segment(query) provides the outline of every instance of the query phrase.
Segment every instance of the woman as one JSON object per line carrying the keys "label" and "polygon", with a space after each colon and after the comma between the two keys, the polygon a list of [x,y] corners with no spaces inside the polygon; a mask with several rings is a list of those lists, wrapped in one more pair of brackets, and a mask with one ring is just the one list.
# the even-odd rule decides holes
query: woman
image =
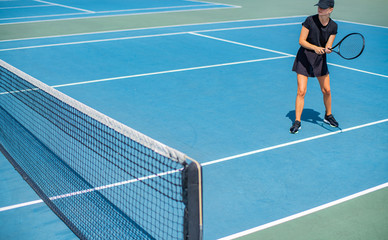
{"label": "woman", "polygon": [[324,122],[333,127],[338,127],[338,123],[333,116],[331,112],[331,103],[330,80],[327,64],[326,55],[332,52],[331,50],[337,31],[337,24],[330,18],[334,5],[334,0],[321,0],[314,6],[318,6],[318,15],[308,16],[302,25],[302,29],[300,34],[299,43],[301,46],[297,54],[292,70],[297,73],[298,90],[295,105],[295,121],[289,131],[294,134],[298,132],[301,127],[301,116],[304,105],[304,98],[307,88],[308,77],[317,77],[323,94],[323,99],[326,110],[324,120]]}

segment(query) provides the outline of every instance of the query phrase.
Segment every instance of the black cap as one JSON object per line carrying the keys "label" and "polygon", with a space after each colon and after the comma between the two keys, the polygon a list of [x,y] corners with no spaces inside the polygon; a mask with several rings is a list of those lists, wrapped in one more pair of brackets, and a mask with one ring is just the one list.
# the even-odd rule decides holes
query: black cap
{"label": "black cap", "polygon": [[330,8],[334,7],[334,0],[318,0],[320,1],[316,4],[314,5],[317,6],[318,6],[323,9],[326,9],[332,7]]}

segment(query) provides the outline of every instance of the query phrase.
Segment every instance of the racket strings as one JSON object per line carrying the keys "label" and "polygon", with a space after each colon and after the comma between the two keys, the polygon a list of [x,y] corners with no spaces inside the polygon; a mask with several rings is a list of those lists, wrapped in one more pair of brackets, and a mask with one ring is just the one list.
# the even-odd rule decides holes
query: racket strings
{"label": "racket strings", "polygon": [[340,55],[341,55],[346,58],[353,58],[358,56],[363,51],[364,47],[364,40],[362,36],[358,34],[353,34],[344,39],[341,43],[339,47],[339,49]]}

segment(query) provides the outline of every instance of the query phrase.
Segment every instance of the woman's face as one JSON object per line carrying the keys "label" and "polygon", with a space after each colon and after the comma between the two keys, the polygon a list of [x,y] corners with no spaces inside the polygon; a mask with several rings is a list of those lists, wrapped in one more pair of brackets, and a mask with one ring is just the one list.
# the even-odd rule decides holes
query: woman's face
{"label": "woman's face", "polygon": [[322,16],[330,15],[333,10],[333,8],[321,9],[323,8],[318,7],[318,13],[321,17]]}

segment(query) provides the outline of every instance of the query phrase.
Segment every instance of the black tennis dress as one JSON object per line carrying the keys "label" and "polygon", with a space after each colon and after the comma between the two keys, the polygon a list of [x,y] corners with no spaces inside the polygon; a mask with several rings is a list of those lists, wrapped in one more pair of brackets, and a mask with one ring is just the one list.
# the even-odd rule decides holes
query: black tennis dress
{"label": "black tennis dress", "polygon": [[[301,46],[296,56],[292,70],[299,74],[309,77],[318,77],[326,75],[329,73],[327,65],[326,54],[321,55],[317,54],[312,50],[308,50]],[[336,35],[338,27],[336,23],[330,18],[328,25],[324,26],[319,22],[318,14],[306,18],[306,20],[301,24],[308,29],[309,29],[309,33],[307,38],[307,42],[320,47],[325,47],[330,35]]]}

